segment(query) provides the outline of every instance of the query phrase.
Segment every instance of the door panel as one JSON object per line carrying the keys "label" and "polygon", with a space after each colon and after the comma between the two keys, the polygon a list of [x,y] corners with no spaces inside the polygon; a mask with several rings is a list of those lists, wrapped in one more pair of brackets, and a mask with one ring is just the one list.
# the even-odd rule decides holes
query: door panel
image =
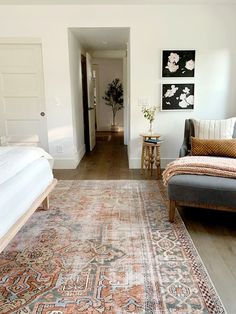
{"label": "door panel", "polygon": [[27,96],[31,97],[36,95],[39,92],[37,79],[38,79],[37,75],[34,73],[2,73],[2,85],[3,95],[4,97],[15,96]]}
{"label": "door panel", "polygon": [[40,132],[40,123],[37,121],[22,120],[18,119],[17,120],[9,119],[6,122],[5,127],[8,141],[13,145],[15,144],[18,145],[36,145],[34,144],[40,142],[39,136]]}
{"label": "door panel", "polygon": [[42,53],[40,44],[0,44],[0,136],[5,137],[9,145],[30,145],[42,147],[48,151],[48,143],[47,132],[46,117],[39,114],[45,111],[43,79]]}
{"label": "door panel", "polygon": [[91,57],[87,52],[86,54],[86,58],[87,78],[87,82],[88,102],[88,108],[89,126],[90,146],[90,150],[91,152],[94,148],[96,144],[96,138],[95,121],[95,116],[94,97],[94,91],[92,71],[92,66]]}
{"label": "door panel", "polygon": [[13,118],[17,115],[19,118],[23,116],[26,111],[28,111],[28,115],[32,118],[38,118],[38,113],[41,110],[40,99],[35,97],[4,97],[4,105],[5,115],[9,118]]}
{"label": "door panel", "polygon": [[[35,50],[35,46],[36,47],[40,45],[19,44],[1,44],[0,55],[0,67],[10,69],[8,68],[20,67],[27,68],[31,67],[35,67],[35,59],[37,58]],[[38,50],[37,53],[39,53]]]}

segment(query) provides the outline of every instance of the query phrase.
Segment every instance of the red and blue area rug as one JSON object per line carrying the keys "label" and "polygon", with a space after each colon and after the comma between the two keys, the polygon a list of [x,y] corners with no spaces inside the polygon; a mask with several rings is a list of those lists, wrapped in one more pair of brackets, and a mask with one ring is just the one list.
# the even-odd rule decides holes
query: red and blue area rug
{"label": "red and blue area rug", "polygon": [[165,190],[159,181],[159,188],[156,181],[60,181],[52,194],[50,211],[38,210],[0,255],[0,314],[8,313],[25,314],[29,313],[52,314],[77,314],[81,313],[96,314],[114,314],[133,313],[137,314],[172,313],[178,314],[225,313],[223,306],[211,282],[199,256],[179,215],[174,224],[169,224],[165,200]]}

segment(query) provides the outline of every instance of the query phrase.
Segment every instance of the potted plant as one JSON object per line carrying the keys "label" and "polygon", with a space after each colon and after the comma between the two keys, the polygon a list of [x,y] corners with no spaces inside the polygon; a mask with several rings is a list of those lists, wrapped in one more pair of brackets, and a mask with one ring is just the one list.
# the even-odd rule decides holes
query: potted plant
{"label": "potted plant", "polygon": [[159,110],[159,107],[157,106],[142,106],[142,112],[144,116],[144,118],[148,120],[149,122],[149,132],[151,135],[153,131],[152,128],[152,124],[155,119],[157,111]]}
{"label": "potted plant", "polygon": [[120,79],[116,78],[110,83],[109,83],[107,88],[105,92],[105,94],[102,98],[105,100],[105,104],[111,107],[113,116],[112,120],[111,131],[114,132],[118,132],[118,127],[115,120],[117,112],[123,108],[123,87],[121,82]]}

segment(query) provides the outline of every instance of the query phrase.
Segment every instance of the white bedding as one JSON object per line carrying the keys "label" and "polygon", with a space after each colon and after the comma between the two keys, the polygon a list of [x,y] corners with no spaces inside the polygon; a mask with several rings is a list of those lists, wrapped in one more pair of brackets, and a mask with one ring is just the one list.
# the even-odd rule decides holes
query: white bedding
{"label": "white bedding", "polygon": [[38,159],[42,157],[46,157],[47,153],[43,150],[39,148],[39,149],[32,148],[26,147],[0,147],[0,184],[4,183],[5,182],[13,177],[19,172],[29,165],[29,164]]}
{"label": "white bedding", "polygon": [[[27,211],[38,196],[40,196],[47,187],[53,180],[52,172],[49,163],[47,159],[38,157],[34,160],[36,154],[32,153],[26,156],[26,160],[32,160],[28,165],[20,170],[21,165],[16,165],[12,169],[6,158],[5,161],[8,166],[8,171],[10,171],[11,177],[6,181],[0,185],[0,238],[4,235],[15,222]],[[5,175],[9,176],[4,168],[0,168],[0,178],[3,182],[3,177],[1,171],[4,171]],[[17,154],[21,161],[24,159],[21,153]],[[0,157],[4,154],[1,149]],[[11,161],[15,160],[17,164],[17,160],[12,157]],[[17,173],[12,177],[13,172]]]}

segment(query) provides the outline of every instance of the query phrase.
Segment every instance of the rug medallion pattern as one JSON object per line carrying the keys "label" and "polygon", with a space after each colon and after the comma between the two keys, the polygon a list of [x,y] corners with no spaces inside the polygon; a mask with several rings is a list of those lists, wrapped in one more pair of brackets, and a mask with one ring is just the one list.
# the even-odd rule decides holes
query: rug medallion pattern
{"label": "rug medallion pattern", "polygon": [[0,314],[10,313],[21,314],[35,313],[40,314],[77,314],[81,313],[96,314],[129,314],[176,313],[180,314],[195,313],[226,313],[210,281],[205,269],[179,216],[174,224],[169,224],[165,202],[165,191],[160,182],[158,188],[157,181],[60,181],[51,197],[51,207],[49,211],[38,210],[0,255]]}

